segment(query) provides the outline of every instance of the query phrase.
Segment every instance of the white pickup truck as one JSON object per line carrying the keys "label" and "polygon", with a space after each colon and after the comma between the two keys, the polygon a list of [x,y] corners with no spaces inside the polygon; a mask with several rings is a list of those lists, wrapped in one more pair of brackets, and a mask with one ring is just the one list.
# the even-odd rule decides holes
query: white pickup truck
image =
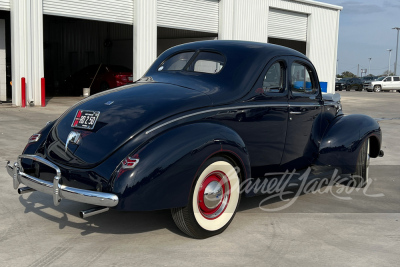
{"label": "white pickup truck", "polygon": [[384,76],[386,77],[381,77],[376,80],[372,81],[365,82],[363,85],[364,89],[370,92],[372,91],[376,92],[385,91],[396,90],[400,93],[400,77],[398,76]]}

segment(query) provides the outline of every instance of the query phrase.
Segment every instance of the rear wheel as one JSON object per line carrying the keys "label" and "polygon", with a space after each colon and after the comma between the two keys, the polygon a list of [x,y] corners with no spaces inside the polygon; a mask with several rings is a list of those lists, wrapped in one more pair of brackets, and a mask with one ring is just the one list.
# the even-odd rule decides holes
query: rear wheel
{"label": "rear wheel", "polygon": [[366,186],[368,182],[369,174],[370,157],[369,153],[370,147],[370,141],[368,138],[363,144],[360,150],[357,161],[356,172],[352,175],[352,179],[351,183],[354,187],[358,187],[361,188]]}
{"label": "rear wheel", "polygon": [[381,90],[381,86],[379,85],[375,85],[373,90],[375,91],[373,92],[380,92]]}
{"label": "rear wheel", "polygon": [[171,209],[173,219],[179,229],[183,232],[192,237],[202,239],[221,233],[226,229],[233,219],[240,201],[240,178],[234,167],[236,165],[231,161],[223,157],[213,157],[205,162],[201,168],[192,189],[188,205],[183,208],[177,208]]}

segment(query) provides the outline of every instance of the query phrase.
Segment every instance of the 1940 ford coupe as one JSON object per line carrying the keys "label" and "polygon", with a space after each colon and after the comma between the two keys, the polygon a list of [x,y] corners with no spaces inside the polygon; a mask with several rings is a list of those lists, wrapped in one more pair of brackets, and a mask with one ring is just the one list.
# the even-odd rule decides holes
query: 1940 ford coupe
{"label": "1940 ford coupe", "polygon": [[143,211],[170,209],[176,225],[185,233],[196,238],[204,238],[223,232],[233,219],[241,198],[257,195],[256,190],[242,192],[240,187],[243,182],[263,177],[265,173],[304,169],[310,166],[327,166],[340,169],[342,174],[353,174],[354,185],[362,187],[368,182],[368,169],[370,157],[382,156],[380,127],[376,121],[365,115],[343,115],[339,95],[322,95],[316,71],[312,63],[302,54],[291,49],[269,44],[239,41],[206,41],[180,45],[166,51],[158,58],[143,77],[135,83],[88,97],[72,107],[56,120],[47,124],[40,132],[33,135],[15,164],[7,163],[6,169],[13,178],[14,187],[20,194],[37,191],[52,195],[55,206],[65,199],[96,205],[92,209],[81,211],[81,217],[87,217],[113,208],[118,210]]}

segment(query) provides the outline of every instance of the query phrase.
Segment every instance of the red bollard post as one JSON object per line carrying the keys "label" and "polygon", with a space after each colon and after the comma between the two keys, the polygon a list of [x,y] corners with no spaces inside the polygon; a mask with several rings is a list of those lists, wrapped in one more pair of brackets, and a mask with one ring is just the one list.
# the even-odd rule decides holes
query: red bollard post
{"label": "red bollard post", "polygon": [[21,107],[26,107],[26,82],[24,77],[22,77],[21,80],[21,94],[22,102]]}
{"label": "red bollard post", "polygon": [[44,107],[46,106],[45,99],[45,79],[43,76],[41,79],[41,106]]}

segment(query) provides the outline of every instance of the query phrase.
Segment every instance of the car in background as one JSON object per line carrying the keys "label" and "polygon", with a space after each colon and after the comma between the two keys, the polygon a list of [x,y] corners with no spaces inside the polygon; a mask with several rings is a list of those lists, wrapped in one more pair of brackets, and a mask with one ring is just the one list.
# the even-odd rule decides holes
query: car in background
{"label": "car in background", "polygon": [[357,91],[362,91],[363,89],[363,81],[359,78],[358,78],[355,77],[348,80],[347,79],[346,86],[346,91],[354,90]]}
{"label": "car in background", "polygon": [[349,90],[362,91],[363,89],[363,82],[360,78],[354,77],[352,78],[344,78],[339,81],[335,84],[335,88],[336,92],[337,90],[342,91],[342,90],[351,91]]}
{"label": "car in background", "polygon": [[385,91],[396,90],[400,93],[400,77],[398,76],[383,76],[374,81],[364,84],[364,88],[369,92],[373,92],[372,91],[376,92]]}
{"label": "car in background", "polygon": [[342,91],[344,89],[345,91],[346,87],[347,80],[351,79],[349,78],[343,78],[341,79],[337,81],[336,80],[335,87],[335,91]]}
{"label": "car in background", "polygon": [[94,95],[93,94],[128,84],[133,82],[133,74],[132,70],[126,67],[117,65],[99,64],[88,66],[74,73],[67,78],[64,83],[63,90],[66,90],[68,95],[73,95],[80,96],[83,92],[83,88],[90,88],[90,94]]}

